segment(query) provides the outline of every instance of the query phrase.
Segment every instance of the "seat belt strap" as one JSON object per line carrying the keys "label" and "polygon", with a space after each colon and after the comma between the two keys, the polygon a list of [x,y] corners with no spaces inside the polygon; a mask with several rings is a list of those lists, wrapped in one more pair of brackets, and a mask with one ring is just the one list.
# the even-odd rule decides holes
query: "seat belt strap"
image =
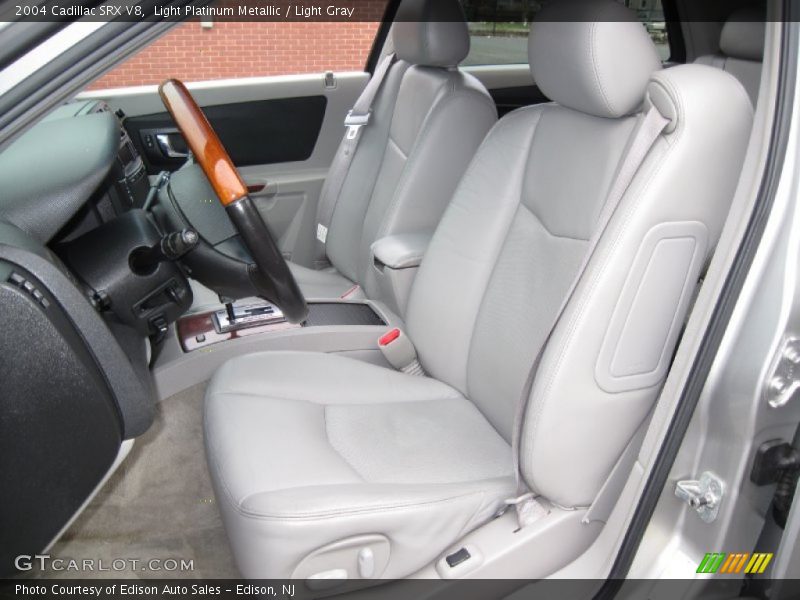
{"label": "seat belt strap", "polygon": [[[608,193],[596,227],[588,242],[588,246],[581,263],[549,327],[545,339],[540,347],[529,371],[519,399],[517,403],[512,433],[512,448],[513,466],[519,497],[523,496],[527,490],[524,486],[520,469],[520,451],[523,424],[528,402],[539,365],[545,350],[564,312],[586,270],[599,242],[625,193],[652,146],[670,121],[661,114],[655,106],[651,106],[639,123]],[[532,500],[517,498],[513,504],[516,508],[521,528],[527,524],[525,516],[537,512],[528,510],[525,504]]]}
{"label": "seat belt strap", "polygon": [[325,246],[330,225],[343,185],[348,173],[364,128],[369,122],[373,103],[395,58],[395,54],[389,54],[382,60],[354,105],[345,118],[345,133],[330,167],[320,194],[317,213],[315,258],[320,261],[326,258]]}

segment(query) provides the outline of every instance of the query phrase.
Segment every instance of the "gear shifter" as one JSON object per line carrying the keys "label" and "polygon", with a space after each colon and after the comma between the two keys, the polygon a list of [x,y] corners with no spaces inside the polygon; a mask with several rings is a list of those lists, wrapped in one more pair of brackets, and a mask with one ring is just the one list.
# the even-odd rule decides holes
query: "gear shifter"
{"label": "gear shifter", "polygon": [[231,303],[225,303],[225,309],[216,311],[213,316],[215,328],[218,333],[223,333],[272,323],[286,321],[282,311],[276,306],[268,302],[258,302],[252,304],[235,306]]}

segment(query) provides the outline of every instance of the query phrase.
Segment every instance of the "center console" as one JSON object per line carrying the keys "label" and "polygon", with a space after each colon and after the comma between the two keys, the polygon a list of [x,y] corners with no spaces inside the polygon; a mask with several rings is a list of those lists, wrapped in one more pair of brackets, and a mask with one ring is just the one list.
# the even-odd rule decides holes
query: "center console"
{"label": "center console", "polygon": [[[221,303],[209,306],[203,311],[185,315],[179,318],[162,344],[152,369],[158,396],[163,399],[191,386],[207,381],[228,359],[247,354],[271,351],[298,351],[335,353],[389,367],[378,347],[378,340],[389,328],[402,327],[402,322],[386,305],[369,300],[310,300],[308,319],[301,324],[292,324],[285,320],[277,307],[255,297],[235,303],[229,307]],[[269,360],[269,355],[264,355],[264,360]]]}
{"label": "center console", "polygon": [[381,315],[369,304],[358,302],[335,302],[308,302],[309,313],[307,320],[301,324],[292,324],[287,321],[278,307],[268,302],[250,302],[239,305],[230,304],[218,309],[189,315],[180,318],[176,325],[177,336],[183,352],[190,352],[216,344],[244,337],[292,329],[331,326],[384,326],[388,324]]}

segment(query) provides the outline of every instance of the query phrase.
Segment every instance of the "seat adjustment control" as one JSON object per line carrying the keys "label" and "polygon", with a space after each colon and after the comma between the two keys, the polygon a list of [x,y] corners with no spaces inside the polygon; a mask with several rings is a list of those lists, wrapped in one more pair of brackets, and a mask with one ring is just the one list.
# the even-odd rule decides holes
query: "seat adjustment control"
{"label": "seat adjustment control", "polygon": [[316,573],[306,578],[306,586],[313,591],[318,591],[330,589],[342,585],[349,578],[346,569],[338,568]]}
{"label": "seat adjustment control", "polygon": [[359,574],[361,578],[367,579],[373,577],[375,570],[375,561],[374,554],[371,548],[365,547],[360,550],[357,557]]}
{"label": "seat adjustment control", "polygon": [[463,547],[455,552],[449,555],[445,559],[450,568],[453,568],[471,558],[469,551]]}

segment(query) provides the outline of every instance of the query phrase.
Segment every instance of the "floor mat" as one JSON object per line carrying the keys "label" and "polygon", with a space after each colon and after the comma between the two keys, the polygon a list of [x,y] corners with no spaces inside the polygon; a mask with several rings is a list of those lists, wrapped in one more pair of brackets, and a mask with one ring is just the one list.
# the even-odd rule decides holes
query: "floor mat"
{"label": "floor mat", "polygon": [[[95,571],[55,571],[51,568],[37,575],[41,577],[71,577],[145,578],[166,577],[195,578],[238,578],[211,486],[204,453],[202,423],[202,409],[205,382],[159,402],[157,417],[151,429],[137,440],[128,457],[78,519],[49,553],[53,559],[94,559]],[[181,561],[192,561],[192,569],[180,570]],[[149,565],[162,570],[151,570],[146,567],[153,558],[162,562]],[[115,570],[124,563],[111,563],[120,559],[125,560],[125,570]],[[109,571],[96,571],[99,560]],[[176,560],[177,570],[165,571],[174,565],[166,559]]]}

